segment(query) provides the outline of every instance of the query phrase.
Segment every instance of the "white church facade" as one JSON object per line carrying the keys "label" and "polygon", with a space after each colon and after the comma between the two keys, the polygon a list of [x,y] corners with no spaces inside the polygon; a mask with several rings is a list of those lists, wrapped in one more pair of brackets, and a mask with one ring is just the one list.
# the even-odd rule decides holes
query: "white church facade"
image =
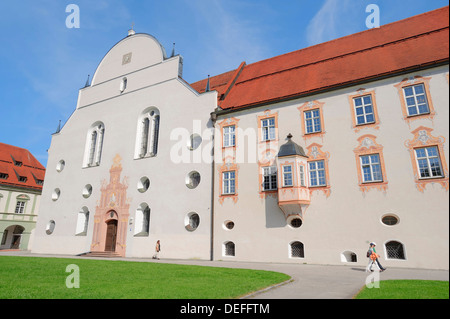
{"label": "white church facade", "polygon": [[418,16],[248,65],[244,62],[234,70],[189,85],[182,78],[182,56],[173,54],[169,58],[160,43],[150,35],[131,32],[108,52],[99,65],[90,84],[80,90],[76,109],[60,131],[53,134],[37,226],[34,232],[33,253],[80,254],[88,252],[110,252],[123,257],[152,257],[157,239],[161,241],[161,258],[168,258],[292,263],[365,265],[368,242],[376,241],[383,266],[448,269],[449,235],[449,148],[449,91],[448,6]]}

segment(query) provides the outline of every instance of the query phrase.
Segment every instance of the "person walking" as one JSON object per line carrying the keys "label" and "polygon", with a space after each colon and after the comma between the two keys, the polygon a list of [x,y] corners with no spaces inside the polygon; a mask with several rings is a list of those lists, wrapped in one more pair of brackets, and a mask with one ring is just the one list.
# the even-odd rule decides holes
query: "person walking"
{"label": "person walking", "polygon": [[385,271],[386,269],[381,264],[378,259],[380,257],[377,253],[375,248],[376,244],[375,242],[371,242],[370,245],[369,249],[367,254],[369,258],[369,262],[367,267],[366,268],[366,272],[372,272],[372,265],[375,264],[376,264],[380,271],[381,272]]}
{"label": "person walking", "polygon": [[160,258],[159,259],[159,254],[161,250],[160,240],[157,240],[155,248],[155,253],[153,257],[153,259],[155,259],[159,260]]}

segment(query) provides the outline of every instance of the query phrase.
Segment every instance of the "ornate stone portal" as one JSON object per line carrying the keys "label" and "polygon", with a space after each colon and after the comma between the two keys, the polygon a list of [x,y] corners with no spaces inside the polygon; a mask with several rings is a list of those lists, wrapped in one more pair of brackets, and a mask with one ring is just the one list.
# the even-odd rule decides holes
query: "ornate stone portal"
{"label": "ornate stone portal", "polygon": [[91,251],[108,251],[115,252],[123,257],[125,257],[127,228],[129,217],[129,201],[127,198],[128,178],[124,177],[121,183],[120,176],[122,171],[121,158],[117,153],[113,160],[113,164],[110,170],[110,180],[108,185],[105,180],[102,181],[101,194],[100,200],[97,204],[94,219],[94,229],[91,247]]}

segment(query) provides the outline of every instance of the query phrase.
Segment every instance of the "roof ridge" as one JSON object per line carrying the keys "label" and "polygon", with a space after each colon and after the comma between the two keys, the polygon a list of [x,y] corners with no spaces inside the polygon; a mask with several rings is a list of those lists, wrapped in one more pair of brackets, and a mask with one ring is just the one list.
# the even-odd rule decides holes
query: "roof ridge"
{"label": "roof ridge", "polygon": [[[430,11],[429,11],[416,15],[392,22],[384,25],[381,25],[380,28],[373,28],[366,30],[361,31],[347,35],[334,39],[324,42],[309,46],[296,50],[288,52],[255,62],[248,65],[248,66],[252,66],[269,60],[288,55],[293,54],[300,51],[312,49],[321,46],[344,39],[353,37],[361,35],[362,33],[371,32],[375,32],[383,28],[401,23],[405,23],[405,21],[415,19],[422,16],[434,13],[438,11],[444,11],[445,8],[449,8],[449,6],[446,6]],[[435,29],[426,32],[438,31],[440,29]],[[448,24],[446,27],[448,28]],[[410,36],[408,37],[414,37]],[[402,39],[397,39],[400,40]]]}
{"label": "roof ridge", "polygon": [[[425,32],[411,36],[384,43],[366,48],[342,54],[319,60],[312,62],[291,67],[257,76],[244,80],[240,82],[236,83],[237,85],[243,83],[252,81],[260,78],[277,74],[288,71],[293,70],[312,65],[317,64],[355,54],[372,50],[376,48],[392,45],[412,39],[438,32],[440,32],[446,29],[449,29],[449,25],[445,27]],[[256,62],[249,65],[253,65],[265,61],[272,59],[272,58]],[[291,53],[300,51],[305,49],[301,49],[296,51],[290,52]],[[325,42],[325,44],[330,42]],[[307,49],[312,47],[308,47]],[[275,58],[280,56],[276,56]]]}
{"label": "roof ridge", "polygon": [[232,88],[235,84],[243,70],[246,65],[246,63],[244,60],[235,71],[232,76],[230,80],[228,82],[226,88],[219,98],[219,100],[224,100],[229,93]]}

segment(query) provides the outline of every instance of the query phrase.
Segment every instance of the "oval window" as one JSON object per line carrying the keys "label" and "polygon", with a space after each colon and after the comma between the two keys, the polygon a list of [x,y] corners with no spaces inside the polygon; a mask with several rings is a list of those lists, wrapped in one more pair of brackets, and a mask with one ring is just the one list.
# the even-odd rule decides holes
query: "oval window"
{"label": "oval window", "polygon": [[382,223],[389,226],[397,225],[399,222],[399,218],[397,216],[393,215],[386,215],[382,217]]}
{"label": "oval window", "polygon": [[186,216],[185,223],[185,228],[189,231],[194,231],[198,228],[200,221],[199,215],[193,211]]}
{"label": "oval window", "polygon": [[59,188],[56,188],[52,193],[52,199],[53,201],[57,201],[59,199],[60,195],[61,192]]}
{"label": "oval window", "polygon": [[55,222],[56,221],[52,220],[47,224],[46,230],[46,234],[49,235],[53,233],[54,231],[55,226]]}
{"label": "oval window", "polygon": [[137,185],[137,188],[139,192],[143,193],[147,191],[150,185],[150,182],[148,178],[144,176],[139,181]]}
{"label": "oval window", "polygon": [[201,179],[200,174],[196,171],[191,171],[186,177],[185,182],[186,186],[190,189],[192,189],[196,188],[199,184]]}
{"label": "oval window", "polygon": [[88,184],[83,188],[82,195],[85,198],[89,198],[91,196],[92,192],[92,186],[89,184]]}
{"label": "oval window", "polygon": [[190,137],[189,141],[188,146],[190,150],[194,150],[198,148],[202,142],[202,137],[200,135],[196,134],[192,134]]}
{"label": "oval window", "polygon": [[225,221],[224,226],[225,229],[227,230],[231,230],[233,229],[235,225],[233,221],[227,220],[229,221]]}
{"label": "oval window", "polygon": [[57,165],[56,168],[57,172],[61,172],[64,168],[65,166],[65,162],[64,160],[60,160]]}

